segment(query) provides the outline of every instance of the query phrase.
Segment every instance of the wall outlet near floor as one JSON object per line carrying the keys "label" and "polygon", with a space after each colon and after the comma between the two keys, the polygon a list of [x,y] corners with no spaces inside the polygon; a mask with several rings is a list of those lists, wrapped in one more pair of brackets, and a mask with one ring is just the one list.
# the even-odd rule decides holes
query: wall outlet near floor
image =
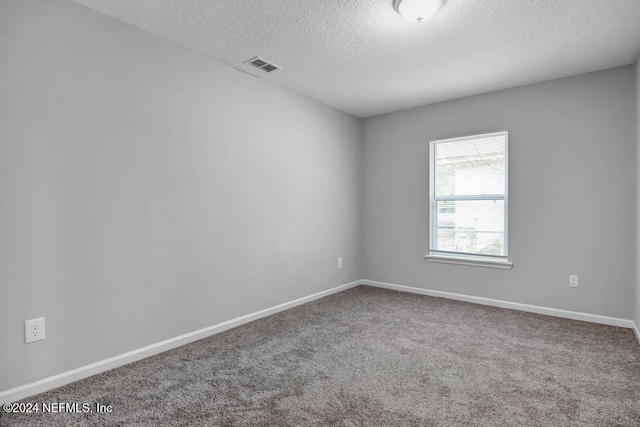
{"label": "wall outlet near floor", "polygon": [[45,320],[42,316],[42,318],[33,319],[25,321],[25,343],[29,343],[46,339],[45,338]]}
{"label": "wall outlet near floor", "polygon": [[343,259],[342,257],[338,257],[337,262],[337,266],[338,268],[342,268],[343,266]]}
{"label": "wall outlet near floor", "polygon": [[569,286],[575,288],[579,287],[578,282],[578,276],[576,275],[570,275],[569,278]]}

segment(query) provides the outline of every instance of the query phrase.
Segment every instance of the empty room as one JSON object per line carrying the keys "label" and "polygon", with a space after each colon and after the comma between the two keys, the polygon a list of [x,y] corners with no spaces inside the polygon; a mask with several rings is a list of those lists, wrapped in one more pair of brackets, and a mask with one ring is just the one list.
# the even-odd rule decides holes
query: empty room
{"label": "empty room", "polygon": [[0,426],[138,425],[233,426],[640,426],[640,62],[640,2],[636,0],[321,0],[0,0]]}

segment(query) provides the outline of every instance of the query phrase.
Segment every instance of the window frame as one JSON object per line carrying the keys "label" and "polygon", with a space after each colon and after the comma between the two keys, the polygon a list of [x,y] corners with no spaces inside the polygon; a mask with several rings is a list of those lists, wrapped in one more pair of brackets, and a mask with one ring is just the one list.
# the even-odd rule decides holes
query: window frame
{"label": "window frame", "polygon": [[[511,269],[513,265],[508,259],[509,251],[509,202],[509,133],[507,129],[493,131],[473,133],[449,137],[430,139],[429,145],[429,251],[425,258],[429,261],[454,264],[468,265],[506,269]],[[468,140],[494,137],[499,135],[505,137],[505,164],[504,179],[505,183],[504,194],[445,196],[436,196],[436,145],[445,142],[457,142]],[[504,255],[492,255],[445,251],[433,249],[437,244],[437,217],[438,201],[468,201],[471,200],[502,200],[504,204]]]}

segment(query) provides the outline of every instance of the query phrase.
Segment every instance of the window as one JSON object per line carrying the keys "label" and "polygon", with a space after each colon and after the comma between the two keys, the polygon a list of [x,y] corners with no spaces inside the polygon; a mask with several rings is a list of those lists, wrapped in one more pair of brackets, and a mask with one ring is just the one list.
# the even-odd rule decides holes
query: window
{"label": "window", "polygon": [[476,265],[511,269],[512,265],[508,260],[508,131],[499,131],[430,141],[430,251],[426,258],[431,261]]}

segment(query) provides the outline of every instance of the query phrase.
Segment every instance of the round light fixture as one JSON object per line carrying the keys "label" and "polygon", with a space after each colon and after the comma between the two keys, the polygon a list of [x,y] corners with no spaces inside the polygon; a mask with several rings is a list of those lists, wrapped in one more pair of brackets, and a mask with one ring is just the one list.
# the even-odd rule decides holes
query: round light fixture
{"label": "round light fixture", "polygon": [[397,12],[410,22],[419,23],[432,17],[445,2],[447,0],[393,0],[393,6],[395,11]]}

